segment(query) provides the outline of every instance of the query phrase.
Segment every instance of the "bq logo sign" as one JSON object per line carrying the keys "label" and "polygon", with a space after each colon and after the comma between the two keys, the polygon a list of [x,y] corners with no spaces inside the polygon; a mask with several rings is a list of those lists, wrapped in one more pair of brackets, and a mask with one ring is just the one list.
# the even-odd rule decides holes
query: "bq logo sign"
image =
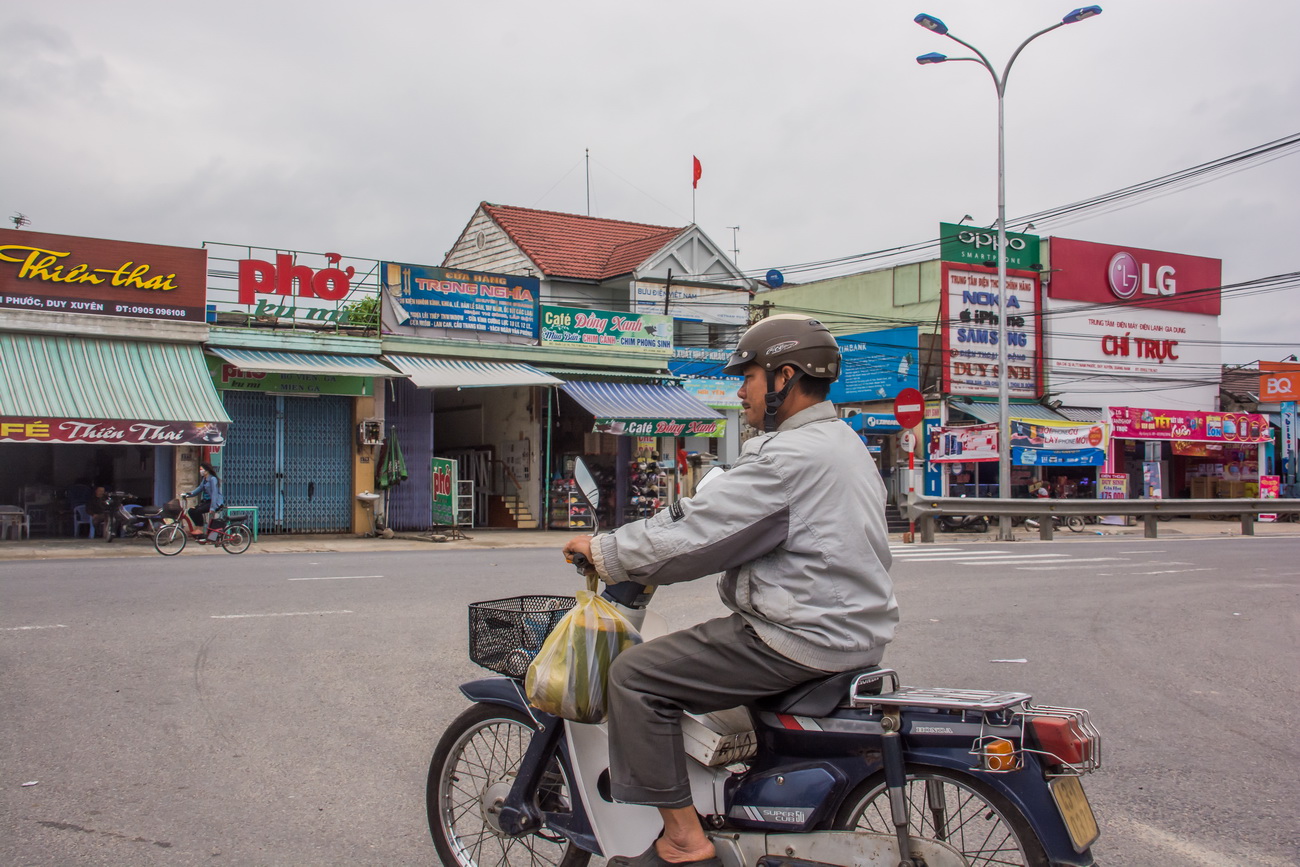
{"label": "bq logo sign", "polygon": [[1300,364],[1272,363],[1266,362],[1260,364],[1261,372],[1259,384],[1259,395],[1262,402],[1300,401]]}

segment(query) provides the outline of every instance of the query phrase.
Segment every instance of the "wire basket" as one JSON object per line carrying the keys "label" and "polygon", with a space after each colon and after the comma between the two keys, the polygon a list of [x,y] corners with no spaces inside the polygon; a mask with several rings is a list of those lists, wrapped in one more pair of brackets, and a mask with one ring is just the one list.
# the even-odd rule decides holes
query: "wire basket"
{"label": "wire basket", "polygon": [[532,595],[473,603],[469,607],[469,655],[473,662],[492,671],[509,677],[522,678],[544,641],[559,621],[575,604],[575,597]]}

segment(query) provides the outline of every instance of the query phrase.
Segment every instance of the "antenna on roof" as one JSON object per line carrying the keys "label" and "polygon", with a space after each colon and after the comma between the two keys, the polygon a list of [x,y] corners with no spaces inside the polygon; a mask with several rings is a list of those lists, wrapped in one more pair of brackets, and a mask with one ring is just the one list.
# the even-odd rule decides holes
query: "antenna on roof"
{"label": "antenna on roof", "polygon": [[586,177],[586,194],[587,216],[591,216],[590,191],[590,165],[589,148],[585,148]]}

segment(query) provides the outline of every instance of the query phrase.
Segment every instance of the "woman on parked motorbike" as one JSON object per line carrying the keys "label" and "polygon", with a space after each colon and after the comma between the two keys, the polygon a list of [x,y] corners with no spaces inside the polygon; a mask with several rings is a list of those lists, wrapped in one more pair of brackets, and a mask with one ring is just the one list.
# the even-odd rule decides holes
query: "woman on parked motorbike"
{"label": "woman on parked motorbike", "polygon": [[183,493],[182,497],[191,497],[198,496],[198,503],[187,511],[196,529],[191,534],[197,537],[202,536],[206,524],[207,516],[211,511],[221,508],[224,503],[220,482],[211,463],[205,462],[200,464],[199,473],[200,478],[198,486],[191,491]]}
{"label": "woman on parked motorbike", "polygon": [[824,324],[804,316],[774,316],[753,325],[743,337],[723,372],[745,376],[739,394],[747,423],[767,433],[749,440],[732,469],[704,490],[651,517],[594,537],[578,536],[566,543],[565,553],[587,556],[603,581],[663,585],[724,571],[718,591],[733,614],[657,638],[623,652],[614,662],[609,677],[609,722],[612,795],[617,801],[658,807],[664,822],[664,836],[638,857],[614,857],[608,864],[638,867],[684,864],[712,867],[720,863],[693,807],[682,742],[682,712],[703,713],[738,706],[835,672],[878,665],[897,622],[884,510],[885,490],[873,459],[852,429],[840,420],[826,393],[840,370],[840,352]]}

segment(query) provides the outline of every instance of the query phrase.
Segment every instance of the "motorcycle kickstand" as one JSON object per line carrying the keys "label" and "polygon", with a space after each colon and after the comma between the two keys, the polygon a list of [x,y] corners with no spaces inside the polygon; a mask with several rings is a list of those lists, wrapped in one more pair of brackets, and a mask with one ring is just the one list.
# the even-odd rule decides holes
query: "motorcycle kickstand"
{"label": "motorcycle kickstand", "polygon": [[881,725],[884,732],[882,739],[882,754],[892,819],[895,829],[899,853],[899,867],[925,867],[924,859],[911,854],[909,830],[910,818],[905,794],[906,778],[900,732],[901,726],[901,712],[897,707],[884,713],[881,720]]}

